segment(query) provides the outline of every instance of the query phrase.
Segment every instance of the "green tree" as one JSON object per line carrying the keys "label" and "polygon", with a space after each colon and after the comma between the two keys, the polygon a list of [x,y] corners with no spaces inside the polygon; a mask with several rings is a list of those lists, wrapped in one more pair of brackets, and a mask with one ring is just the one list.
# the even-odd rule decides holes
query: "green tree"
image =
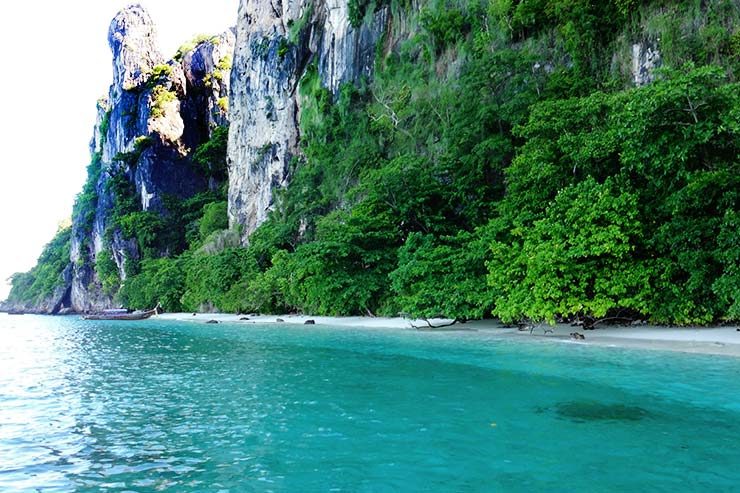
{"label": "green tree", "polygon": [[226,160],[229,126],[220,126],[213,130],[209,140],[198,146],[193,155],[193,161],[202,171],[206,176],[211,177],[220,182],[225,181],[228,177]]}
{"label": "green tree", "polygon": [[203,207],[203,215],[199,222],[199,230],[201,239],[205,239],[212,233],[218,231],[228,229],[227,205],[227,201],[211,202]]}
{"label": "green tree", "polygon": [[639,258],[643,237],[636,196],[628,191],[622,190],[618,181],[609,178],[602,185],[590,176],[583,181],[561,190],[547,208],[543,218],[537,221],[530,227],[513,233],[515,240],[509,243],[494,242],[489,266],[491,273],[489,280],[496,293],[494,313],[507,322],[525,318],[553,323],[556,319],[576,315],[589,315],[600,318],[623,307],[642,313],[647,312],[652,262]]}
{"label": "green tree", "polygon": [[172,312],[183,311],[183,306],[180,300],[185,288],[185,274],[184,269],[185,259],[177,259],[161,258],[159,259],[146,259],[142,261],[140,273],[124,282],[120,292],[121,299],[126,307],[141,309],[149,309],[161,303],[163,309]]}
{"label": "green tree", "polygon": [[8,301],[24,304],[30,306],[35,306],[53,294],[57,287],[62,286],[64,269],[70,264],[71,227],[64,227],[59,229],[53,239],[45,246],[34,267],[28,272],[14,274],[11,278],[12,287],[8,297]]}
{"label": "green tree", "polygon": [[446,317],[464,319],[477,319],[489,316],[493,305],[493,295],[487,284],[487,272],[485,264],[489,249],[488,242],[484,241],[485,236],[463,232],[454,237],[437,238],[416,232],[410,235],[398,253],[398,268],[389,274],[400,311],[413,317]]}

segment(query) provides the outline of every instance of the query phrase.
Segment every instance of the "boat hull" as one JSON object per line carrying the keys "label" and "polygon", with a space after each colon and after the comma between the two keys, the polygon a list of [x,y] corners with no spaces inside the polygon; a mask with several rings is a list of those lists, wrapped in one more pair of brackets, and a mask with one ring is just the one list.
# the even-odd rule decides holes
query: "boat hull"
{"label": "boat hull", "polygon": [[88,320],[123,320],[127,321],[136,320],[141,320],[148,319],[156,313],[156,310],[151,310],[144,312],[138,312],[119,314],[91,314],[83,315],[81,319]]}

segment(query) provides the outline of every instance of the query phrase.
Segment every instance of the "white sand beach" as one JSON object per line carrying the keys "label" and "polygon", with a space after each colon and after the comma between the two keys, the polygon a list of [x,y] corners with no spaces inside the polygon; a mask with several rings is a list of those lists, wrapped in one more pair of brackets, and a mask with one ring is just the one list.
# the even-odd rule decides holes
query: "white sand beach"
{"label": "white sand beach", "polygon": [[[298,315],[246,315],[202,313],[168,313],[157,316],[161,320],[190,321],[196,323],[205,323],[214,319],[220,323],[261,324],[280,323],[302,325],[308,320],[313,320],[318,325],[328,325],[341,327],[374,328],[428,331],[483,331],[503,337],[509,337],[524,341],[528,339],[533,341],[550,340],[569,344],[594,345],[607,347],[652,349],[740,357],[740,326],[708,327],[670,327],[646,325],[626,326],[600,326],[594,330],[585,331],[567,324],[551,326],[545,324],[525,330],[505,326],[496,320],[484,320],[431,329],[425,321],[383,317],[329,317]],[[584,335],[586,339],[576,341],[569,335],[575,331]],[[451,322],[450,320],[434,319],[429,322],[435,326]]]}

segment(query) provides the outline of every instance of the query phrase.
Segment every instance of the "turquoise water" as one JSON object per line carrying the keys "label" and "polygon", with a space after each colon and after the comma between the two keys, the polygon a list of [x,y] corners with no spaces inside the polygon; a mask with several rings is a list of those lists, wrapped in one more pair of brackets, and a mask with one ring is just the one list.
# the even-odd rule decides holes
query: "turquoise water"
{"label": "turquoise water", "polygon": [[212,325],[158,321],[134,322],[84,322],[75,318],[13,317],[0,314],[0,492],[519,492],[740,491],[740,359],[646,351],[608,349],[547,342],[524,343],[481,332],[449,333],[271,325]]}

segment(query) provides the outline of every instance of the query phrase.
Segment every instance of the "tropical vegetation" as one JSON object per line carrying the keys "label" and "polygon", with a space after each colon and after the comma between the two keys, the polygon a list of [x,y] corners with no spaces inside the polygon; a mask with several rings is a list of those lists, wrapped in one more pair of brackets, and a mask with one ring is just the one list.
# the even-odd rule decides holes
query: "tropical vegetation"
{"label": "tropical vegetation", "polygon": [[[353,26],[368,22],[372,11],[388,4],[395,24],[377,48],[374,78],[357,85],[346,84],[334,95],[320,85],[317,66],[309,66],[300,84],[302,155],[291,163],[291,186],[277,192],[277,207],[243,248],[227,230],[225,196],[184,204],[179,248],[165,248],[160,231],[138,216],[131,217],[130,234],[138,237],[145,254],[138,272],[124,283],[119,295],[130,306],[151,306],[160,300],[168,310],[291,311],[330,315],[379,314],[466,319],[495,316],[505,321],[621,318],[647,318],[662,324],[701,324],[740,319],[740,8],[733,0],[640,1],[636,0],[429,0],[418,12],[404,1],[349,0]],[[203,170],[224,179],[225,132],[197,151]],[[651,83],[635,85],[633,54],[648,48],[659,54],[659,69],[646,69]],[[412,35],[392,38],[404,26]]]}

